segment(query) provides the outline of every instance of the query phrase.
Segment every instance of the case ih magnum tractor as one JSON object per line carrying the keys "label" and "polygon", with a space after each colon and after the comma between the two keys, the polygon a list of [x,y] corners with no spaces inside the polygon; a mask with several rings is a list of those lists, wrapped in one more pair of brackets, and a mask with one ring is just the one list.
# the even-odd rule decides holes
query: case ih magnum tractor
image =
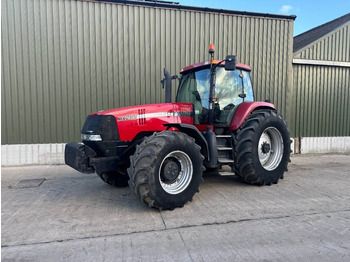
{"label": "case ih magnum tractor", "polygon": [[282,178],[290,159],[290,133],[282,116],[278,114],[273,104],[266,102],[255,102],[250,77],[251,67],[236,62],[235,56],[227,56],[225,60],[213,60],[214,47],[211,43],[209,50],[211,61],[194,64],[182,69],[175,103],[171,103],[171,80],[177,77],[171,77],[168,71],[164,70],[165,77],[162,82],[166,87],[166,103],[135,106],[103,111],[88,115],[81,131],[82,143],[67,143],[65,150],[65,160],[66,164],[83,173],[97,173],[104,182],[116,186],[125,186],[129,184],[130,188],[141,201],[154,208],[171,210],[182,206],[193,198],[203,180],[202,176],[204,169],[220,169],[224,166],[230,166],[232,171],[248,184],[270,185]]}

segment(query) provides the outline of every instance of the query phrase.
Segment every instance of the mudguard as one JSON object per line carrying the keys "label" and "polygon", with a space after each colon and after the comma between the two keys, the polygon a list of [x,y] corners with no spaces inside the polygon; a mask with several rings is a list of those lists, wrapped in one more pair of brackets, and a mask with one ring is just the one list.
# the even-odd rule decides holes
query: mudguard
{"label": "mudguard", "polygon": [[164,126],[168,129],[173,127],[186,134],[195,139],[196,143],[201,147],[201,152],[207,161],[208,160],[210,159],[208,145],[206,140],[200,131],[193,125],[186,124],[180,123],[167,123],[162,125]]}
{"label": "mudguard", "polygon": [[273,104],[266,102],[244,102],[240,104],[235,113],[230,124],[230,125],[229,129],[233,131],[238,129],[243,123],[249,114],[255,110],[260,109],[275,109],[275,107]]}

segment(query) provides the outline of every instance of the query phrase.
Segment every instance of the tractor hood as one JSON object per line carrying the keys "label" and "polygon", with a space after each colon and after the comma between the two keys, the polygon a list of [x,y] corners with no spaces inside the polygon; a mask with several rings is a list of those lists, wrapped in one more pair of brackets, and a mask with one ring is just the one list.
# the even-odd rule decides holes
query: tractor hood
{"label": "tractor hood", "polygon": [[193,118],[194,114],[193,105],[189,103],[164,103],[162,104],[153,104],[134,106],[102,111],[88,115],[90,116],[103,115],[114,116],[117,124],[119,139],[122,141],[130,141],[134,139],[136,135],[142,132],[152,132],[166,130],[163,124],[168,123],[177,123],[194,124]]}

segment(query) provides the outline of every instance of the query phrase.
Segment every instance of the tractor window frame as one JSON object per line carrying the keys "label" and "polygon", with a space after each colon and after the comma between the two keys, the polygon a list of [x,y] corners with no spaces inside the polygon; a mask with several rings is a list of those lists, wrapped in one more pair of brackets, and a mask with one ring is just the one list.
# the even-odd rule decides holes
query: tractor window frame
{"label": "tractor window frame", "polygon": [[[215,88],[216,106],[217,115],[216,113],[217,123],[219,124],[230,125],[230,117],[239,104],[243,102],[249,102],[254,101],[254,93],[249,71],[238,68],[232,71],[227,71],[221,65],[216,69]],[[176,102],[185,103],[190,103],[194,105],[194,124],[208,124],[209,100],[210,76],[210,69],[208,67],[197,70],[192,70],[181,75],[176,97]],[[242,92],[243,86],[246,97],[244,98],[238,97]],[[243,77],[239,77],[241,73]],[[226,95],[230,93],[232,95]]]}

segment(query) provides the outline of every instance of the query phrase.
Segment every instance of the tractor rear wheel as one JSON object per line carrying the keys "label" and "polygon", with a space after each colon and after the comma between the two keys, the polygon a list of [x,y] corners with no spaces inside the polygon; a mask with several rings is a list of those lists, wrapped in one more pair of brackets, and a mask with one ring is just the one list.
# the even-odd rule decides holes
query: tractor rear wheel
{"label": "tractor rear wheel", "polygon": [[239,129],[234,133],[234,165],[236,174],[242,178],[246,183],[261,185],[270,185],[273,183],[277,183],[287,169],[288,162],[290,162],[290,144],[291,146],[290,133],[286,122],[280,114],[273,110],[257,110],[252,113],[245,121]]}
{"label": "tractor rear wheel", "polygon": [[124,187],[128,186],[128,182],[129,178],[128,176],[121,173],[117,171],[112,171],[114,172],[106,172],[98,174],[101,179],[108,184],[117,187]]}
{"label": "tractor rear wheel", "polygon": [[186,202],[191,201],[195,193],[199,191],[199,186],[202,181],[203,165],[203,157],[200,152],[200,147],[195,143],[194,139],[181,132],[171,131],[163,131],[146,138],[141,144],[137,146],[134,155],[130,157],[130,168],[128,168],[128,173],[130,177],[129,184],[132,190],[141,201],[152,207],[162,210],[168,209],[172,210],[177,207],[182,207]]}

